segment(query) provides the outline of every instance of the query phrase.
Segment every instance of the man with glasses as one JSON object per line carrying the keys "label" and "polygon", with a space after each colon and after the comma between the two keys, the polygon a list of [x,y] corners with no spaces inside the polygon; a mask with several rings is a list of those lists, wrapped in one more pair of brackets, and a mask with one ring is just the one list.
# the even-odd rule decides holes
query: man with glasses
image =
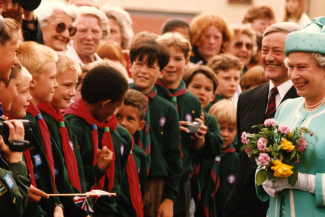
{"label": "man with glasses", "polygon": [[246,65],[250,62],[251,58],[255,53],[256,51],[256,39],[255,32],[248,26],[239,26],[237,27],[233,27],[232,30],[234,32],[234,36],[226,45],[224,51],[225,53],[229,53],[238,58],[242,63],[245,66],[244,71],[245,73],[247,70]]}
{"label": "man with glasses", "polygon": [[108,20],[105,14],[101,11],[93,7],[81,7],[77,9],[79,15],[76,21],[75,27],[77,28],[74,38],[73,45],[69,47],[66,53],[69,56],[74,59],[82,66],[88,63],[96,61],[101,61],[101,59],[96,53],[101,40],[107,38],[109,33]]}

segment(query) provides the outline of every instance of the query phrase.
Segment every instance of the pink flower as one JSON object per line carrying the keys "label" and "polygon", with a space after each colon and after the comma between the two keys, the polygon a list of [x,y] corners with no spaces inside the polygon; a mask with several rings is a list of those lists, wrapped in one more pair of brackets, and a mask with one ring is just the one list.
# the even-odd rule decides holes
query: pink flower
{"label": "pink flower", "polygon": [[287,125],[283,124],[280,124],[278,128],[278,131],[282,133],[282,134],[286,134],[290,133],[290,129]]}
{"label": "pink flower", "polygon": [[296,164],[300,162],[299,158],[297,158],[297,160],[295,162]]}
{"label": "pink flower", "polygon": [[298,151],[302,153],[304,152],[307,147],[307,143],[304,137],[300,137],[298,140],[298,144],[299,142],[298,147]]}
{"label": "pink flower", "polygon": [[246,147],[245,152],[249,155],[251,151],[249,146],[247,146],[247,149]]}
{"label": "pink flower", "polygon": [[267,152],[268,150],[268,148],[266,146],[267,139],[265,138],[260,138],[259,140],[258,138],[257,146],[259,150],[263,152]]}
{"label": "pink flower", "polygon": [[248,144],[249,143],[249,139],[247,139],[247,133],[245,132],[243,132],[241,136],[242,143],[244,144]]}
{"label": "pink flower", "polygon": [[269,164],[270,160],[270,159],[269,155],[265,153],[261,153],[258,158],[258,162],[259,161],[261,165],[266,166]]}
{"label": "pink flower", "polygon": [[311,132],[310,135],[311,138],[314,134],[314,132]]}
{"label": "pink flower", "polygon": [[273,126],[277,124],[275,120],[276,119],[271,118],[270,119],[266,119],[264,122],[264,125],[267,126]]}

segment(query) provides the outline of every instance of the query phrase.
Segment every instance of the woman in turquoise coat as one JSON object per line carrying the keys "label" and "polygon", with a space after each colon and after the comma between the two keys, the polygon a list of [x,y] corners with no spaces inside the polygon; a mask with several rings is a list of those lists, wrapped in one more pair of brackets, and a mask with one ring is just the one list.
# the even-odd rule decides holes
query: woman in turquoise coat
{"label": "woman in turquoise coat", "polygon": [[325,16],[316,18],[302,30],[291,33],[287,36],[285,46],[285,53],[288,58],[285,61],[288,68],[288,74],[294,85],[300,98],[292,99],[286,101],[278,108],[275,118],[278,124],[285,124],[293,130],[297,127],[306,127],[314,132],[315,136],[311,137],[308,133],[303,135],[308,144],[307,148],[299,162],[295,167],[299,171],[297,183],[292,188],[288,183],[287,178],[278,178],[265,181],[261,186],[257,188],[257,194],[263,200],[267,200],[270,196],[270,204],[268,212],[268,216],[325,216],[325,135],[324,131],[325,115],[325,49],[324,45],[325,41]]}

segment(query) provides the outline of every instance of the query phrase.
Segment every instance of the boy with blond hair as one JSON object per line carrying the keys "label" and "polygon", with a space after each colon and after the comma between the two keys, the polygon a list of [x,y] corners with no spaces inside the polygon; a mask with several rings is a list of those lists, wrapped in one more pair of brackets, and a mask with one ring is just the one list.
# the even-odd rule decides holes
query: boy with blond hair
{"label": "boy with blond hair", "polygon": [[209,113],[214,116],[217,120],[220,127],[220,132],[223,142],[222,151],[220,155],[220,184],[214,198],[215,202],[214,201],[215,208],[217,211],[217,216],[223,216],[226,201],[235,183],[239,159],[239,156],[235,149],[233,145],[237,132],[236,111],[236,106],[232,101],[228,100],[222,100],[215,104],[210,108]]}
{"label": "boy with blond hair", "polygon": [[[167,65],[163,70],[165,73],[156,83],[156,87],[159,95],[165,99],[173,103],[178,112],[179,121],[181,133],[181,147],[183,162],[183,174],[182,176],[178,194],[174,205],[174,216],[189,216],[189,210],[191,195],[190,174],[193,170],[193,166],[191,154],[194,154],[194,151],[199,152],[207,150],[208,153],[215,152],[213,149],[211,151],[212,146],[208,147],[202,147],[204,143],[204,136],[207,131],[207,129],[200,118],[201,114],[201,106],[200,102],[196,96],[186,90],[186,85],[182,78],[183,73],[189,61],[189,55],[191,48],[189,41],[184,38],[180,33],[166,33],[158,38],[157,41],[163,44],[169,51],[169,61]],[[193,121],[197,121],[202,123],[197,133],[192,136],[188,133],[188,129],[183,126]]]}
{"label": "boy with blond hair", "polygon": [[[42,102],[51,102],[57,83],[55,78],[56,74],[56,63],[59,57],[52,49],[34,42],[23,42],[17,51],[17,57],[20,63],[29,71],[32,76],[32,79],[30,83],[30,93],[33,98],[27,108],[27,114],[25,118],[31,121],[32,125],[33,134],[32,142],[35,148],[27,150],[25,153],[27,165],[28,165],[32,183],[36,185],[36,187],[47,193],[56,193],[55,168],[49,132],[45,122],[36,106]],[[48,199],[41,199],[38,203],[42,209],[50,216],[54,215],[63,216],[63,205],[58,197],[51,197]],[[42,212],[35,203],[28,203],[24,216],[31,216],[36,215],[37,211]]]}
{"label": "boy with blond hair", "polygon": [[[142,148],[137,145],[133,144],[131,151],[129,155],[128,161],[126,178],[122,181],[121,187],[122,194],[118,204],[119,211],[121,215],[127,217],[134,216],[143,217],[143,206],[142,195],[144,195],[147,175],[147,159],[146,154]],[[145,125],[144,119],[146,114],[147,101],[145,96],[137,90],[129,89],[124,100],[124,104],[123,105],[118,112],[116,116],[119,124],[127,130],[133,138],[134,133],[138,131],[142,130]]]}
{"label": "boy with blond hair", "polygon": [[236,92],[238,88],[243,68],[242,64],[238,58],[230,54],[221,54],[215,56],[211,58],[207,65],[216,73],[219,85],[217,86],[215,97],[211,103],[204,109],[207,113],[211,106],[215,103],[223,99],[229,99],[233,97]]}
{"label": "boy with blond hair", "polygon": [[182,173],[182,164],[180,148],[180,138],[178,118],[176,109],[171,103],[156,94],[157,92],[155,84],[159,76],[163,76],[166,72],[163,70],[168,63],[169,59],[168,50],[161,44],[156,41],[156,36],[149,33],[143,32],[135,36],[131,44],[130,55],[131,64],[130,69],[134,83],[130,83],[130,87],[143,93],[148,99],[147,113],[145,117],[145,129],[133,135],[137,144],[144,149],[147,155],[147,169],[148,173],[145,192],[143,199],[145,216],[173,216],[173,207]]}
{"label": "boy with blond hair", "polygon": [[[81,71],[79,64],[69,57],[62,53],[58,53],[59,58],[56,64],[57,73],[56,78],[58,86],[50,103],[45,102],[39,103],[37,107],[41,110],[41,114],[45,121],[49,130],[52,144],[52,149],[56,172],[57,186],[58,191],[62,193],[75,193],[86,192],[86,186],[84,172],[81,158],[77,141],[68,124],[65,120],[63,115],[61,109],[67,109],[72,101],[72,100],[75,95],[75,87],[77,83],[78,75]],[[80,216],[87,216],[88,212],[74,205],[73,198],[71,197],[61,197],[62,204],[71,204],[68,209],[64,209],[65,216],[77,215]],[[89,200],[90,204],[92,204],[90,198]]]}

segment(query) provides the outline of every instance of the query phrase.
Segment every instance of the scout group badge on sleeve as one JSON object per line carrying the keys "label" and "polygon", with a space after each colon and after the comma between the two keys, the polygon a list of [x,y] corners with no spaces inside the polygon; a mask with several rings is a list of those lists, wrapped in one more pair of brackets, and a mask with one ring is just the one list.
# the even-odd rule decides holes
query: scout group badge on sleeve
{"label": "scout group badge on sleeve", "polygon": [[2,196],[6,191],[7,193],[7,189],[4,184],[0,181],[0,196]]}

